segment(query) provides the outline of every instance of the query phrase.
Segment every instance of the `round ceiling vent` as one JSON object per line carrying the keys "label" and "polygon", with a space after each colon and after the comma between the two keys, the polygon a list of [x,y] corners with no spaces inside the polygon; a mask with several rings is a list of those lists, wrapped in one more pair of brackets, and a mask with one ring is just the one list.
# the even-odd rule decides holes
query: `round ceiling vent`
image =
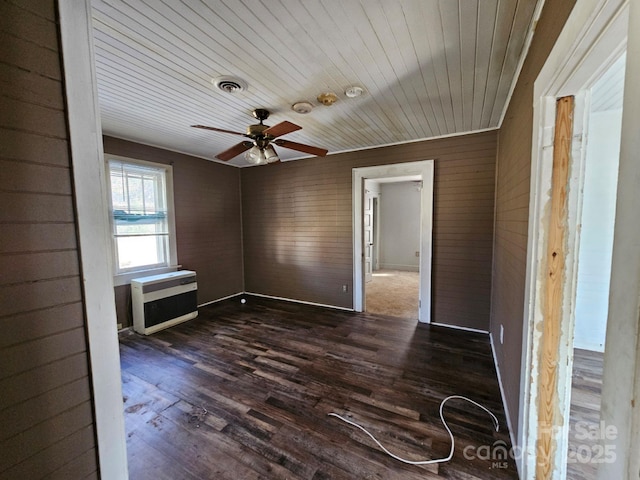
{"label": "round ceiling vent", "polygon": [[223,76],[212,79],[212,83],[219,89],[226,93],[238,93],[247,89],[248,85],[245,81],[239,78],[230,76]]}

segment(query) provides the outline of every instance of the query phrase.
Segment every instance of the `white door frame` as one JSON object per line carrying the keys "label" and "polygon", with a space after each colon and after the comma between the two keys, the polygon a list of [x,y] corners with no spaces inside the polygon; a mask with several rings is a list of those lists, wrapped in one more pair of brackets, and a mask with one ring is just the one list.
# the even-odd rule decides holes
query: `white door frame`
{"label": "white door frame", "polygon": [[[553,429],[556,446],[552,459],[552,479],[563,479],[566,472],[566,442],[568,438],[568,416],[570,397],[574,309],[579,235],[578,223],[581,209],[581,185],[583,173],[584,145],[582,138],[586,120],[588,95],[584,93],[626,48],[627,18],[627,0],[584,0],[577,3],[534,85],[534,109],[532,165],[524,319],[518,439],[519,454],[517,461],[521,478],[533,478],[536,469],[538,428],[538,402],[542,324],[545,320],[542,311],[546,272],[544,264],[548,234],[548,211],[551,187],[551,170],[553,155],[553,129],[555,121],[555,99],[563,96],[576,95],[576,107],[574,136],[568,206],[568,221],[569,230],[567,272],[564,281],[563,311],[560,328],[558,375],[556,389],[558,404],[552,406],[558,413],[555,424],[547,427]],[[619,327],[609,318],[607,333],[607,344],[610,331]],[[606,478],[624,478],[614,475]],[[605,352],[605,370],[607,360]]]}
{"label": "white door frame", "polygon": [[640,374],[640,241],[640,230],[637,219],[640,202],[640,190],[637,185],[640,178],[640,162],[638,156],[640,149],[640,49],[640,0],[631,0],[629,4],[628,36],[620,152],[619,178],[618,182],[608,321],[606,337],[601,412],[601,420],[607,425],[616,426],[618,431],[616,437],[608,441],[615,451],[618,461],[614,463],[604,463],[599,466],[598,479],[627,478],[637,478],[640,474]]}
{"label": "white door frame", "polygon": [[60,31],[66,93],[68,126],[74,185],[87,333],[92,384],[99,467],[99,477],[104,479],[125,480],[128,476],[120,362],[117,332],[109,222],[108,220],[106,170],[104,166],[102,136],[98,102],[90,0],[59,0]]}
{"label": "white door frame", "polygon": [[431,323],[431,286],[432,252],[433,196],[434,166],[434,160],[419,161],[368,167],[356,168],[352,170],[353,222],[353,305],[355,311],[360,312],[364,310],[363,232],[363,216],[364,180],[415,175],[419,175],[423,183],[421,194],[421,220],[420,261],[420,296],[419,321],[425,323]]}

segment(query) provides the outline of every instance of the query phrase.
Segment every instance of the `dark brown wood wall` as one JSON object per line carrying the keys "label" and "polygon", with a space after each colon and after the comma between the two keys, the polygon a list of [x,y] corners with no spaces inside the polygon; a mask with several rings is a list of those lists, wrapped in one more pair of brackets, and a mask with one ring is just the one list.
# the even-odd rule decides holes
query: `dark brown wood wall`
{"label": "dark brown wood wall", "polygon": [[[154,162],[173,165],[174,189],[174,201],[176,212],[176,228],[178,261],[183,268],[196,271],[198,280],[198,303],[202,304],[239,293],[243,291],[241,210],[240,193],[240,172],[237,168],[166,150],[110,137],[103,137],[105,153]],[[118,320],[125,327],[131,325],[130,286],[126,285],[115,288]]]}
{"label": "dark brown wood wall", "polygon": [[[533,41],[499,133],[496,190],[496,215],[491,330],[512,427],[517,436],[520,388],[524,301],[527,252],[533,121],[533,89],[534,83],[573,7],[575,1],[547,0],[537,26]],[[504,345],[499,342],[500,324],[504,325]]]}
{"label": "dark brown wood wall", "polygon": [[[433,312],[432,321],[485,330],[489,329],[496,145],[496,131],[477,134],[447,138],[283,163],[271,166],[242,169],[242,202],[244,242],[245,287],[248,292],[348,308],[352,308],[352,284],[353,254],[352,231],[352,168],[431,159],[435,160],[433,250]],[[348,293],[341,291],[344,284],[348,285]]]}
{"label": "dark brown wood wall", "polygon": [[0,391],[0,479],[53,478],[97,478],[97,459],[90,379],[73,195],[71,164],[69,155],[55,1],[0,1],[0,222]]}

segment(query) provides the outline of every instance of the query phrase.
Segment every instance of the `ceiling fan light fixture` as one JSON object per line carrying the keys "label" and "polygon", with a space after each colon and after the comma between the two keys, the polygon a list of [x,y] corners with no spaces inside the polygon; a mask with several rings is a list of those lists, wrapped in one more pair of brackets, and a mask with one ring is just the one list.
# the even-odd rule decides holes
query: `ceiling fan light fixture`
{"label": "ceiling fan light fixture", "polygon": [[264,150],[264,154],[266,161],[266,163],[272,163],[276,162],[280,160],[274,148],[270,145],[268,145]]}
{"label": "ceiling fan light fixture", "polygon": [[299,101],[301,102],[297,102],[292,105],[292,110],[299,114],[307,114],[311,112],[313,108],[313,106],[310,102],[304,101]]}
{"label": "ceiling fan light fixture", "polygon": [[254,145],[252,148],[247,151],[244,155],[245,160],[249,163],[255,165],[259,165],[267,163],[267,160],[265,156],[265,152],[258,147]]}
{"label": "ceiling fan light fixture", "polygon": [[192,125],[192,127],[246,137],[251,140],[244,140],[214,156],[217,160],[228,161],[242,154],[246,162],[253,165],[260,165],[277,162],[280,160],[272,144],[293,150],[323,157],[328,153],[327,149],[316,147],[278,138],[284,135],[301,129],[302,127],[288,121],[283,121],[273,126],[264,125],[263,121],[269,117],[269,111],[265,109],[256,109],[251,113],[261,123],[248,126],[246,133],[202,125]]}

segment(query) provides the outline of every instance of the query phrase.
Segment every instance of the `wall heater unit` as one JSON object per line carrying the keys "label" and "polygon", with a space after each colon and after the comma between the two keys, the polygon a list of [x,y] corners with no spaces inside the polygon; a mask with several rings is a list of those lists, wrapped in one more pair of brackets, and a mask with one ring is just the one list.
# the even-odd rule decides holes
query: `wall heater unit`
{"label": "wall heater unit", "polygon": [[131,280],[131,289],[134,330],[141,334],[148,335],[196,317],[198,315],[197,308],[197,293],[196,272],[187,270],[138,278]]}

